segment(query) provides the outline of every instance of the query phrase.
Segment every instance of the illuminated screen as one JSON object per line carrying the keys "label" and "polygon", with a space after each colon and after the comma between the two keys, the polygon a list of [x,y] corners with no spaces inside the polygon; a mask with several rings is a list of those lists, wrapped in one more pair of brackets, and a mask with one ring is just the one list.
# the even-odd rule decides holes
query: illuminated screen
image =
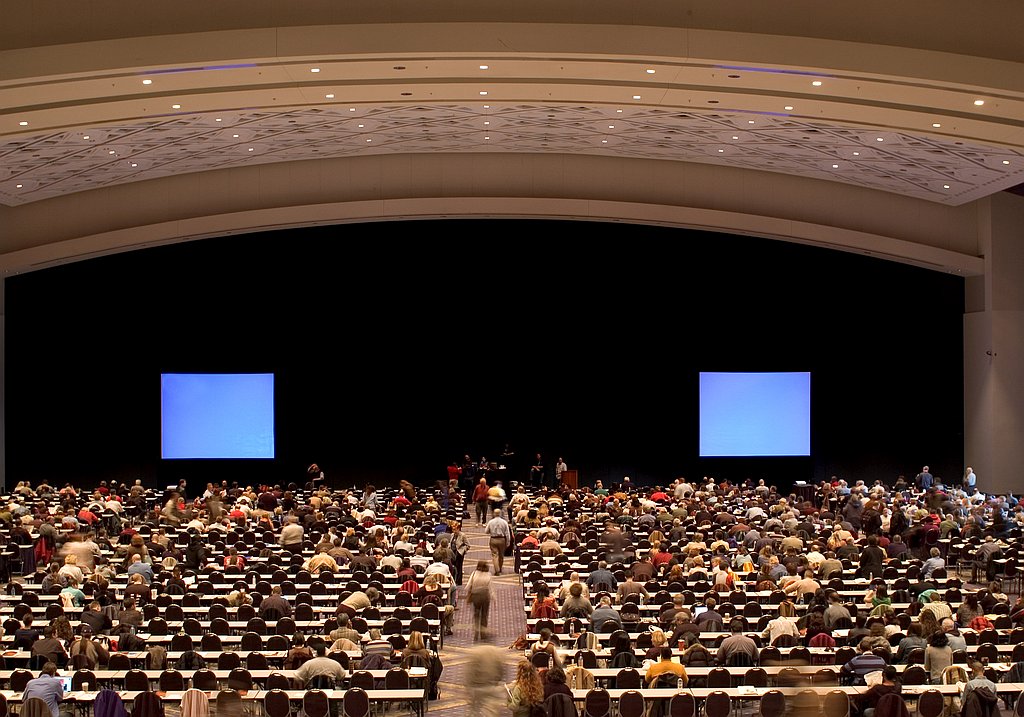
{"label": "illuminated screen", "polygon": [[736,456],[810,456],[810,372],[752,373],[700,372],[700,453],[701,457]]}
{"label": "illuminated screen", "polygon": [[271,459],[275,457],[274,374],[161,374],[161,417],[162,459],[217,458],[244,458]]}

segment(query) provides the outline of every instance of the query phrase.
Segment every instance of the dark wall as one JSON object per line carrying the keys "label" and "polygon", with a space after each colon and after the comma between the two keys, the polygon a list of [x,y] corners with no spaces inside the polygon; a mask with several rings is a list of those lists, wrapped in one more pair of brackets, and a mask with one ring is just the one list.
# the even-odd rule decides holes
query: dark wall
{"label": "dark wall", "polygon": [[[129,253],[10,278],[6,281],[8,482],[47,476],[53,481],[144,478],[155,483],[223,477],[245,481],[298,479],[313,460],[339,483],[441,478],[446,462],[466,452],[494,456],[507,441],[520,453],[560,454],[586,478],[668,479],[678,474],[768,477],[782,482],[832,475],[888,479],[928,462],[939,476],[958,476],[962,466],[962,280],[859,256],[758,239],[616,224],[464,220],[357,225],[256,234]],[[270,371],[277,373],[277,461],[160,461],[159,373]],[[697,456],[697,374],[701,370],[812,370],[812,458],[701,460]]]}

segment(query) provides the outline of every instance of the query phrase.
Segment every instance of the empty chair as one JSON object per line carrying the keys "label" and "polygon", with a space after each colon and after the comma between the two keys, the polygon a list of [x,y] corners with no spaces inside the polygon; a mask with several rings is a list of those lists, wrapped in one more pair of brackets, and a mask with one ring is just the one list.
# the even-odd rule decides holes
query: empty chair
{"label": "empty chair", "polygon": [[286,690],[291,689],[291,684],[289,678],[283,674],[278,672],[275,672],[270,674],[266,681],[265,687],[269,690]]}
{"label": "empty chair", "polygon": [[410,677],[408,671],[399,667],[391,668],[385,675],[384,686],[385,689],[410,689]]}
{"label": "empty chair", "polygon": [[259,670],[269,670],[269,664],[266,655],[260,652],[253,651],[248,653],[245,660],[245,668],[250,671]]}
{"label": "empty chair", "polygon": [[112,653],[108,662],[108,669],[113,670],[127,670],[131,668],[131,661],[128,655],[124,653]]}
{"label": "empty chair", "polygon": [[705,703],[705,713],[706,717],[729,717],[731,706],[731,700],[727,692],[721,691],[714,691],[707,696]]}
{"label": "empty chair", "polygon": [[192,677],[191,682],[193,688],[205,692],[210,692],[219,690],[219,683],[215,674],[212,670],[206,669],[201,669],[194,672]]}
{"label": "empty chair", "polygon": [[240,694],[236,691],[232,689],[218,691],[216,702],[216,713],[217,717],[241,717],[243,713],[242,702]]}
{"label": "empty chair", "polygon": [[185,682],[183,674],[177,670],[165,670],[160,674],[159,681],[159,690],[163,692],[177,692],[185,690]]}
{"label": "empty chair", "polygon": [[273,688],[264,697],[264,706],[267,713],[268,717],[290,717],[291,713],[291,708],[290,701],[286,692],[279,688]]}
{"label": "empty chair", "polygon": [[228,690],[234,690],[239,692],[253,689],[253,679],[249,670],[239,667],[231,670],[228,676],[227,684]]}
{"label": "empty chair", "polygon": [[213,652],[218,652],[223,650],[222,642],[219,635],[211,632],[203,636],[201,643],[201,650]]}
{"label": "empty chair", "polygon": [[155,693],[150,691],[145,691],[136,696],[133,702],[131,713],[132,717],[163,717],[164,711],[161,698]]}
{"label": "empty chair", "polygon": [[822,711],[825,717],[848,717],[850,713],[850,700],[847,694],[838,690],[833,690],[826,694],[823,701]]}
{"label": "empty chair", "polygon": [[263,647],[263,641],[260,634],[253,632],[247,632],[242,635],[240,646],[241,651],[246,651],[261,650]]}
{"label": "empty chair", "polygon": [[357,687],[366,690],[370,690],[374,689],[374,679],[371,673],[365,670],[358,670],[351,675],[350,680],[351,687]]}
{"label": "empty chair", "polygon": [[[641,689],[643,682],[640,672],[633,668],[623,668],[618,671],[615,678],[615,687],[618,689]],[[621,701],[620,703],[620,712],[621,710]]]}
{"label": "empty chair", "polygon": [[783,717],[786,710],[786,697],[781,691],[775,690],[771,690],[761,695],[759,703],[759,710],[761,717]]}
{"label": "empty chair", "polygon": [[937,690],[929,689],[920,695],[918,702],[918,711],[921,717],[938,717],[942,714],[945,704],[942,693]]}
{"label": "empty chair", "polygon": [[681,693],[674,696],[671,700],[669,706],[669,717],[694,717],[696,710],[696,703],[694,697],[689,693]]}
{"label": "empty chair", "polygon": [[218,655],[217,664],[217,670],[232,670],[241,667],[241,658],[237,652],[223,652]]}
{"label": "empty chair", "polygon": [[742,684],[746,686],[757,687],[763,688],[768,687],[768,676],[765,670],[759,667],[755,667],[747,670],[743,677]]}
{"label": "empty chair", "polygon": [[645,710],[645,701],[643,696],[639,691],[633,690],[628,690],[621,695],[618,702],[618,710],[620,717],[643,717]]}
{"label": "empty chair", "polygon": [[94,690],[98,689],[97,685],[97,681],[95,673],[87,669],[78,669],[72,677],[72,691],[81,691],[85,688],[83,686],[87,684],[90,686],[90,690]]}
{"label": "empty chair", "polygon": [[124,678],[124,686],[127,691],[148,691],[150,687],[149,679],[145,671],[136,669],[131,669],[126,674]]}
{"label": "empty chair", "polygon": [[178,633],[171,637],[170,650],[174,652],[186,652],[194,649],[193,639],[191,635],[183,633]]}
{"label": "empty chair", "polygon": [[[303,711],[307,717],[328,717],[329,711],[329,702],[326,693],[318,689],[308,690],[303,697]],[[345,692],[347,698],[348,692],[354,691],[351,689]],[[367,699],[367,710],[368,708],[368,697]]]}
{"label": "empty chair", "polygon": [[606,690],[599,688],[595,688],[588,691],[584,701],[584,717],[607,717],[611,711],[611,700],[609,694]]}
{"label": "empty chair", "polygon": [[[360,688],[354,687],[344,692],[342,708],[346,717],[365,717],[369,714],[370,708],[369,698],[366,692]],[[308,717],[318,717],[313,714]]]}
{"label": "empty chair", "polygon": [[724,668],[714,668],[708,673],[707,684],[707,688],[724,688],[728,689],[731,685],[731,674],[729,670]]}

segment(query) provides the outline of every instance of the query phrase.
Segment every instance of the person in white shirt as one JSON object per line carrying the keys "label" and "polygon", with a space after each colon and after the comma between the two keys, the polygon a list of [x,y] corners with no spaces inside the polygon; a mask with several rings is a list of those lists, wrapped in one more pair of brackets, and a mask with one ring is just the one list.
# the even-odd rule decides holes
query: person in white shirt
{"label": "person in white shirt", "polygon": [[766,638],[769,644],[773,644],[777,638],[783,635],[789,635],[799,638],[800,634],[796,621],[787,617],[779,616],[770,621],[763,632],[762,637]]}

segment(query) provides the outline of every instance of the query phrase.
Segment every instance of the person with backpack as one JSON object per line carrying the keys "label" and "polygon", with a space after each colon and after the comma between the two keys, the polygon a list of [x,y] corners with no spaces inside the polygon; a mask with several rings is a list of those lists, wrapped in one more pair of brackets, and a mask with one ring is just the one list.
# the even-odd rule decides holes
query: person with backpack
{"label": "person with backpack", "polygon": [[556,600],[550,593],[546,584],[541,583],[536,586],[536,595],[531,607],[530,617],[535,619],[539,618],[552,619],[556,618],[559,614]]}
{"label": "person with backpack", "polygon": [[512,710],[512,717],[542,717],[544,712],[543,708],[544,700],[544,686],[534,665],[528,660],[524,659],[518,664],[515,681],[510,685],[506,685],[508,696],[507,706]]}

